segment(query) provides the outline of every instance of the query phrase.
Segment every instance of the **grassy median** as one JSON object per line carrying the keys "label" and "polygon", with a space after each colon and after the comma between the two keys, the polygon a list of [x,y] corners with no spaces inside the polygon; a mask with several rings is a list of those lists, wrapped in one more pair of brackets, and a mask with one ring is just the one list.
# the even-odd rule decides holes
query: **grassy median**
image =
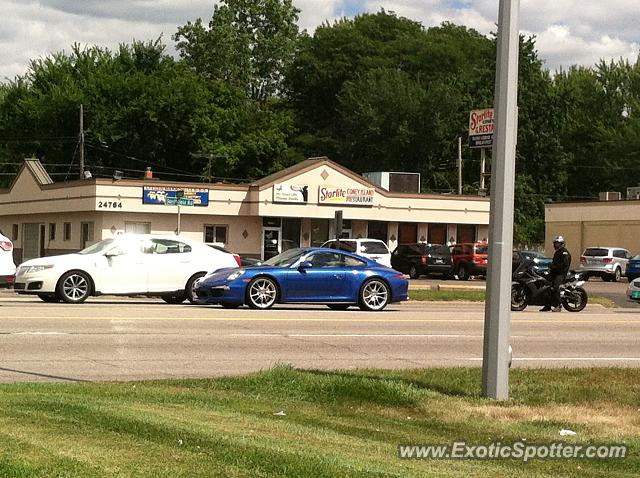
{"label": "grassy median", "polygon": [[[13,384],[0,386],[0,476],[7,477],[354,477],[486,477],[598,476],[619,477],[640,477],[640,369],[616,369],[512,370],[511,375],[511,402],[497,403],[479,397],[481,370],[460,368],[395,371],[370,370],[341,372],[303,371],[284,366],[253,375],[232,378],[121,383],[57,384]],[[565,442],[579,444],[626,443],[633,455],[619,460],[535,460],[525,463],[515,460],[453,461],[443,460],[399,460],[397,444],[449,443],[462,440],[469,444],[522,441],[529,443]],[[563,438],[559,434],[560,429],[572,429],[577,435]]]}

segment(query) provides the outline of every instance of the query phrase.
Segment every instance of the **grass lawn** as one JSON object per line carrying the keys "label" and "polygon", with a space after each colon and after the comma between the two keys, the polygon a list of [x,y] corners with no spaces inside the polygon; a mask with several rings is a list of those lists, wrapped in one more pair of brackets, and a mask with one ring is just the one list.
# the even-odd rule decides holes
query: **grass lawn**
{"label": "grass lawn", "polygon": [[[545,476],[606,477],[640,477],[640,369],[519,369],[511,371],[511,400],[505,404],[479,398],[481,369],[364,370],[343,372],[303,371],[284,366],[244,377],[126,383],[53,384],[0,384],[0,477],[345,477],[541,477]],[[462,440],[471,445],[499,441],[503,444],[524,439],[529,443],[571,442],[584,445],[598,443],[627,443],[633,455],[621,460],[540,460],[524,463],[514,460],[469,461],[401,460],[397,457],[397,444],[449,443]],[[559,437],[562,427],[577,431],[577,436]],[[273,415],[284,410],[285,416]]]}
{"label": "grass lawn", "polygon": [[[485,298],[485,290],[439,290],[417,289],[409,291],[409,296],[411,300],[424,301],[461,301],[484,302]],[[616,307],[615,302],[610,299],[601,296],[593,295],[589,295],[588,304],[598,304],[608,308]]]}

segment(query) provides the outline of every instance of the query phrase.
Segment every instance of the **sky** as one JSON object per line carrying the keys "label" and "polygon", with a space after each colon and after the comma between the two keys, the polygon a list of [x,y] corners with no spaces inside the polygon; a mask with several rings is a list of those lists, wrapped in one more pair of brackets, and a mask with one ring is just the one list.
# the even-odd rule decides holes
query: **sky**
{"label": "sky", "polygon": [[[0,21],[0,81],[6,82],[26,72],[31,59],[43,58],[61,51],[69,52],[72,44],[95,45],[111,49],[134,40],[154,40],[161,36],[169,53],[175,53],[172,37],[178,27],[201,17],[207,24],[213,12],[214,0],[0,0],[0,9],[5,12]],[[609,60],[623,58],[635,63],[640,51],[640,7],[637,0],[520,0],[520,31],[527,35],[535,35],[538,52],[546,67],[553,72],[574,65],[594,66],[601,59]],[[295,6],[300,9],[299,26],[311,33],[321,23],[366,12],[374,13],[383,9],[420,22],[427,28],[447,21],[472,28],[486,35],[496,31],[499,0],[293,0]]]}

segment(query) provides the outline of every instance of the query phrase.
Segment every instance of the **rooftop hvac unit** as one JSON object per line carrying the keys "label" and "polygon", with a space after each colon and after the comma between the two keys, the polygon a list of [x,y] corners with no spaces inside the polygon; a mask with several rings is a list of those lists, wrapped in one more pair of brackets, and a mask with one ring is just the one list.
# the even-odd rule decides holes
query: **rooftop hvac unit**
{"label": "rooftop hvac unit", "polygon": [[368,181],[391,192],[414,193],[420,193],[420,173],[402,172],[367,172],[362,174]]}
{"label": "rooftop hvac unit", "polygon": [[629,200],[636,200],[640,199],[640,186],[636,187],[631,187],[627,188],[626,193],[626,199]]}
{"label": "rooftop hvac unit", "polygon": [[608,191],[610,192],[600,192],[599,195],[599,200],[602,201],[614,201],[621,200],[621,193],[619,192],[612,192]]}

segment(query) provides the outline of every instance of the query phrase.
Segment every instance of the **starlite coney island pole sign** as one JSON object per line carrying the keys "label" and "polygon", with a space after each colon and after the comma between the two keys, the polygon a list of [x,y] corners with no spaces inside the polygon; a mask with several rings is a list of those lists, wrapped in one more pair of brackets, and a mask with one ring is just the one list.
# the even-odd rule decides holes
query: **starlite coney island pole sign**
{"label": "starlite coney island pole sign", "polygon": [[334,204],[350,206],[373,206],[373,201],[375,190],[374,188],[335,187],[323,186],[319,188],[319,195],[318,204]]}
{"label": "starlite coney island pole sign", "polygon": [[470,112],[469,121],[469,148],[489,148],[493,146],[494,126],[494,108],[488,108],[486,109],[474,110]]}

